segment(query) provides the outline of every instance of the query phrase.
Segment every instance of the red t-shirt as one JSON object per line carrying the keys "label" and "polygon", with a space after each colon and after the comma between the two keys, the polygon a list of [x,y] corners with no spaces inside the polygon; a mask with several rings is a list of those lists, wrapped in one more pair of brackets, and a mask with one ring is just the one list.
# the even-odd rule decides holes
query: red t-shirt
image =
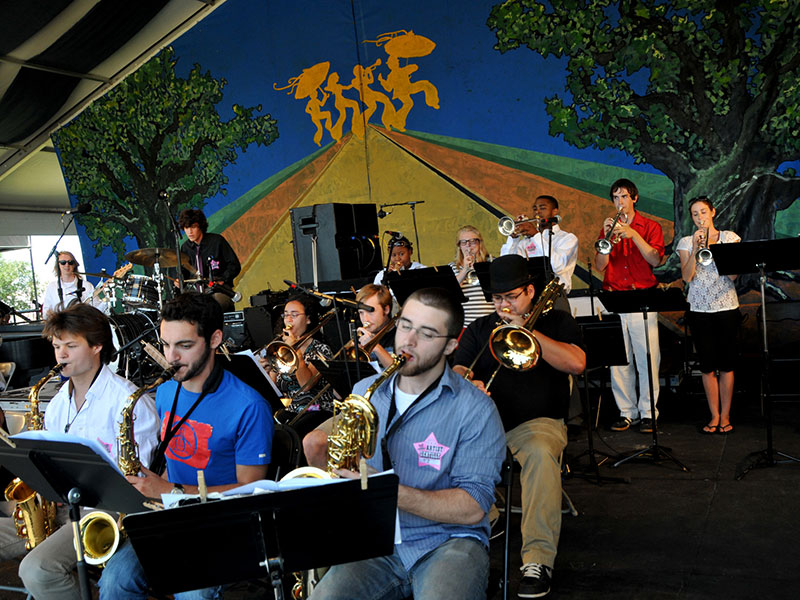
{"label": "red t-shirt", "polygon": [[[623,239],[614,245],[609,256],[609,262],[604,274],[603,289],[609,291],[622,291],[654,287],[658,283],[649,264],[644,258],[639,250],[631,239]],[[634,230],[638,232],[649,245],[659,252],[659,258],[664,256],[664,241],[661,226],[655,221],[647,218],[637,211],[630,225]],[[604,234],[602,229],[597,239],[603,238]]]}

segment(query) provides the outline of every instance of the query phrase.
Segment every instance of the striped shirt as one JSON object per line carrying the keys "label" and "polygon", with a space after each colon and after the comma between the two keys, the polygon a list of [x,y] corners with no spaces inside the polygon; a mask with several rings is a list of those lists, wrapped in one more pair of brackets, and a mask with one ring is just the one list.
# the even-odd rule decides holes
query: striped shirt
{"label": "striped shirt", "polygon": [[[480,317],[494,312],[494,304],[486,301],[483,291],[479,282],[468,284],[466,276],[461,285],[461,289],[463,293],[467,298],[467,302],[463,304],[464,314],[464,327],[468,326],[471,322]],[[455,262],[449,264],[457,278],[460,270]]]}
{"label": "striped shirt", "polygon": [[[499,481],[500,467],[505,457],[505,434],[496,407],[489,397],[445,365],[445,371],[437,386],[422,399],[414,404],[400,418],[400,424],[389,433],[388,448],[394,470],[399,477],[400,484],[424,490],[463,489],[484,509],[484,518],[474,526],[436,522],[399,510],[402,543],[396,546],[396,550],[406,569],[410,569],[420,558],[452,537],[474,537],[488,547],[489,526],[488,512],[494,500],[494,486]],[[370,400],[378,412],[380,424],[377,445],[380,450],[387,427],[389,409],[397,379],[395,375],[373,392]],[[377,375],[356,383],[353,393],[363,395]],[[379,449],[367,464],[382,471],[382,454]]]}

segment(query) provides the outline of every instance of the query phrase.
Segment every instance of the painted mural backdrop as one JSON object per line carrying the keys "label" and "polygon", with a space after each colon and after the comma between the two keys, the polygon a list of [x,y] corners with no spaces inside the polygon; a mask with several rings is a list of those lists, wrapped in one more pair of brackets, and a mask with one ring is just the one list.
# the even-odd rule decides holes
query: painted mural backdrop
{"label": "painted mural backdrop", "polygon": [[[498,216],[529,211],[533,197],[546,192],[559,198],[564,227],[581,238],[578,273],[583,278],[602,219],[613,213],[607,186],[618,177],[631,177],[640,188],[640,210],[660,221],[667,241],[691,232],[685,201],[705,193],[718,203],[718,224],[752,240],[797,234],[800,219],[795,201],[800,194],[797,80],[800,73],[800,4],[790,1],[647,0],[545,3],[528,0],[448,2],[346,0],[291,2],[229,1],[61,131],[55,138],[73,202],[90,202],[96,211],[78,218],[97,257],[86,269],[112,268],[127,248],[171,245],[166,206],[158,192],[167,191],[173,213],[188,205],[205,209],[211,228],[229,238],[245,266],[237,285],[245,296],[295,278],[288,213],[290,208],[336,201],[385,205],[423,199],[416,212],[419,240],[415,256],[425,264],[443,264],[453,259],[455,231],[464,223],[478,226],[495,255],[503,241],[496,229]],[[410,209],[403,205],[387,208],[380,230],[400,230],[414,240]],[[677,278],[675,255],[661,268],[665,282]]]}

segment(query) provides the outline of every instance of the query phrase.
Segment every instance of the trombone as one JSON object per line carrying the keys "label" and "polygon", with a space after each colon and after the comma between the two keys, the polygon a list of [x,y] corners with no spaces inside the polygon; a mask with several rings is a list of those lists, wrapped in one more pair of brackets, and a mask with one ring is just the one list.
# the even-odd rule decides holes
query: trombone
{"label": "trombone", "polygon": [[[615,234],[614,230],[617,224],[624,215],[623,209],[619,209],[614,218],[610,228],[604,238],[600,239],[595,242],[595,248],[596,252],[603,255],[607,255],[611,253],[614,244],[618,243],[620,239],[619,234]],[[627,217],[622,221],[627,223]]]}
{"label": "trombone", "polygon": [[334,308],[325,314],[321,319],[317,326],[313,328],[290,345],[278,338],[269,343],[265,348],[265,357],[273,370],[281,374],[293,374],[297,369],[300,357],[298,353],[299,349],[309,338],[315,334],[336,314],[337,310]]}
{"label": "trombone", "polygon": [[[343,354],[347,360],[353,361],[358,360],[364,362],[369,362],[372,350],[377,346],[380,341],[394,326],[399,316],[394,316],[376,332],[373,338],[363,346],[358,346],[357,351],[354,347],[351,339],[333,355],[332,360],[336,360]],[[282,404],[287,407],[298,398],[315,387],[322,377],[321,373],[317,372],[300,388],[290,396],[280,399]],[[331,383],[326,383],[309,401],[304,409],[298,415],[304,413],[307,407],[314,405],[321,396],[331,388]],[[297,418],[295,417],[290,424]]]}
{"label": "trombone", "polygon": [[502,323],[492,331],[485,345],[476,356],[464,376],[468,381],[476,364],[488,346],[492,355],[499,364],[484,387],[488,390],[502,366],[515,371],[527,371],[537,366],[541,353],[540,344],[532,332],[533,327],[540,316],[544,315],[552,309],[557,298],[563,292],[564,286],[559,281],[558,277],[554,277],[542,291],[536,303],[522,326],[506,323]]}
{"label": "trombone", "polygon": [[713,256],[708,246],[709,228],[704,226],[701,236],[701,246],[695,256],[697,265],[708,266],[713,260]]}

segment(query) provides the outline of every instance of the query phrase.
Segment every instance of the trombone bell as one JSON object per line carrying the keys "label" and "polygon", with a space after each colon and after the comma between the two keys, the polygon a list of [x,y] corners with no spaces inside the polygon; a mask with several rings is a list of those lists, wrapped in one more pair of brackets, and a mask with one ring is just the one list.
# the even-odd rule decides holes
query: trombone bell
{"label": "trombone bell", "polygon": [[541,352],[540,344],[533,334],[525,328],[514,325],[501,325],[492,332],[489,345],[490,351],[494,358],[503,366],[512,370],[525,371],[532,369],[537,365]]}

